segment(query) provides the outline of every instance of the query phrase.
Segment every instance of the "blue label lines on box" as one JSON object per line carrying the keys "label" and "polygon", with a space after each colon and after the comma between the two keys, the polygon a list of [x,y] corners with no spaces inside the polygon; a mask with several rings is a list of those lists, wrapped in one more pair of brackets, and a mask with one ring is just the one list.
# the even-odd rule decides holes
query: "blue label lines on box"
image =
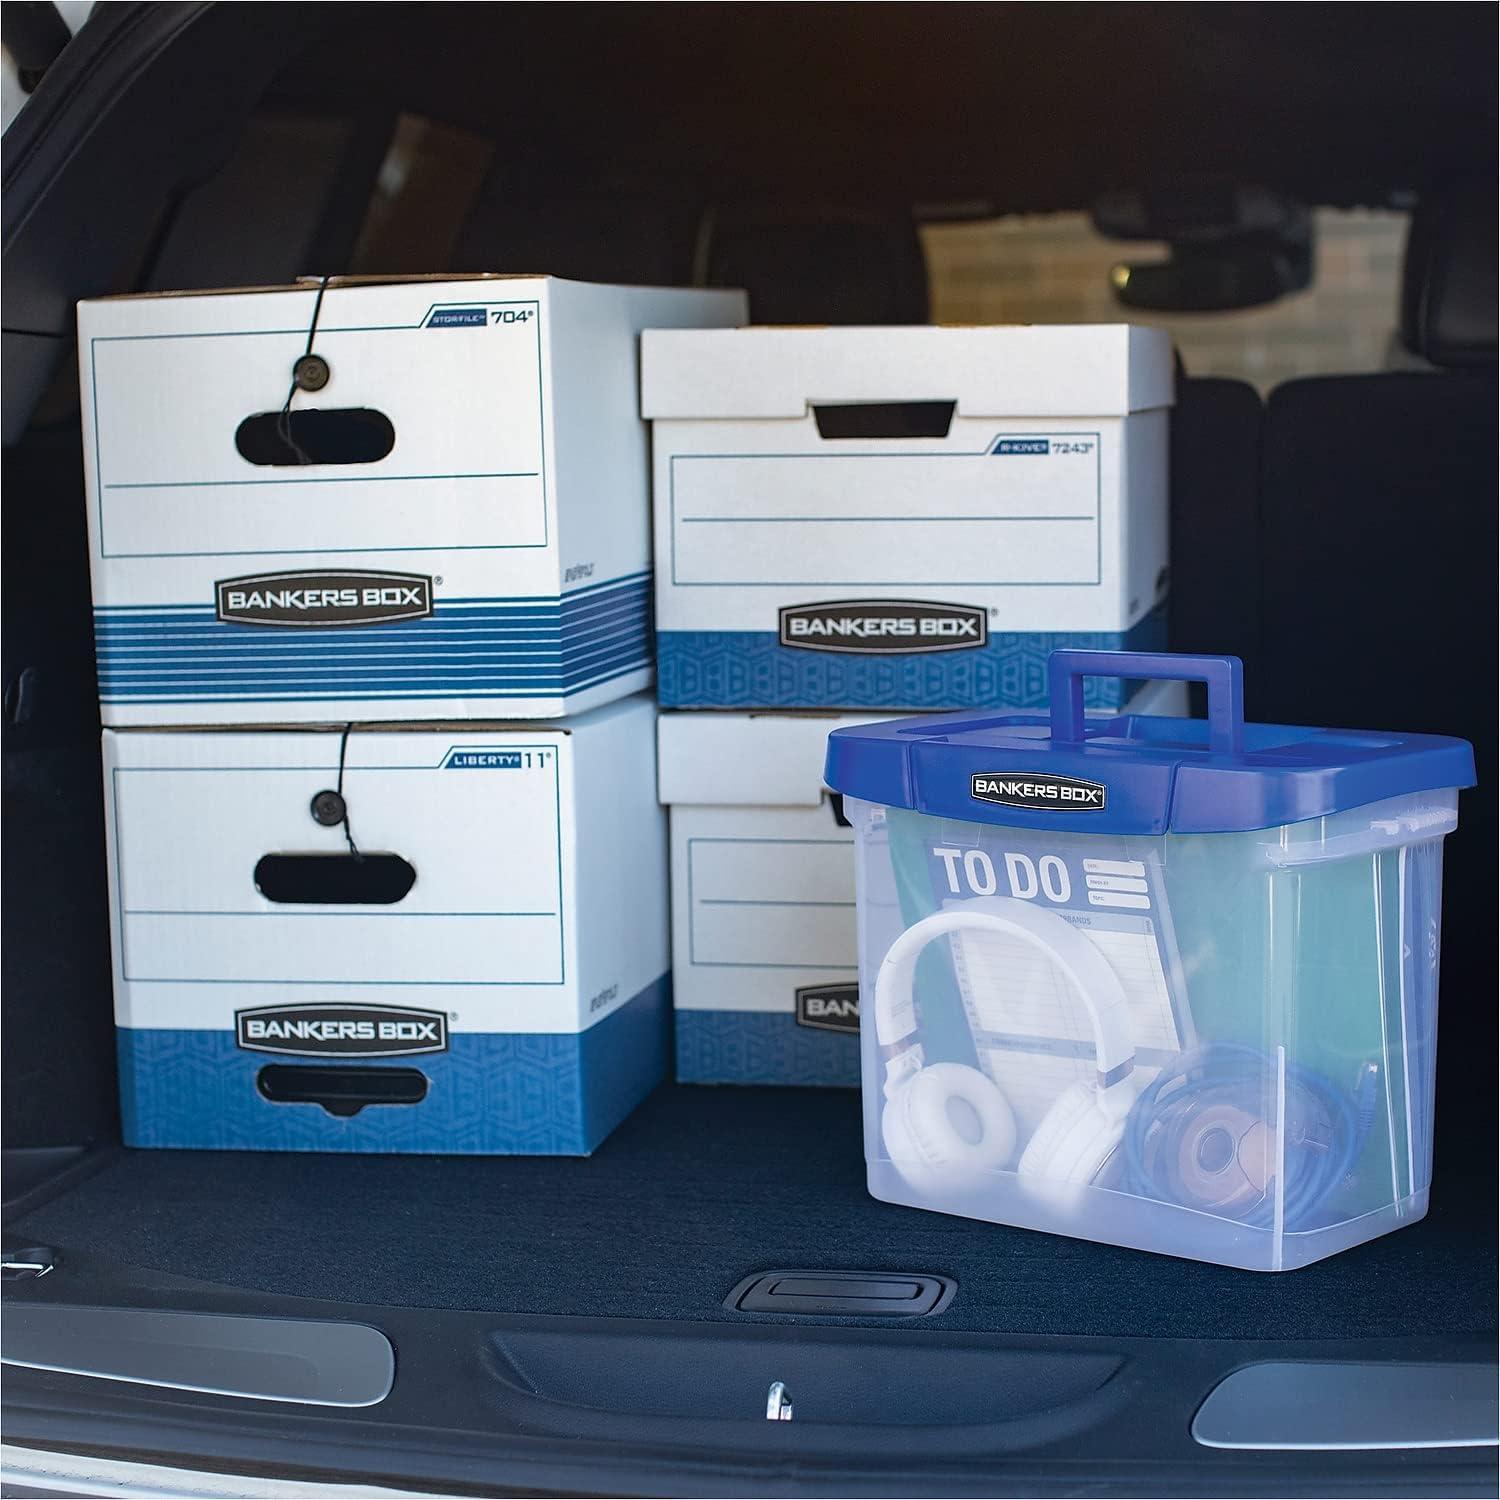
{"label": "blue label lines on box", "polygon": [[665,1062],[669,980],[664,975],[592,1026],[578,1033],[451,1033],[446,1050],[412,1057],[403,1065],[421,1070],[427,1093],[417,1107],[368,1106],[349,1118],[337,1119],[315,1103],[271,1103],[257,1091],[256,1076],[275,1056],[238,1047],[233,1029],[121,1028],[117,1034],[124,1138],[129,1145],[230,1149],[519,1153],[582,1153],[592,1148],[633,1106],[641,1091],[640,1079],[659,1077]]}
{"label": "blue label lines on box", "polygon": [[[659,631],[657,636],[659,700],[666,707],[760,708],[768,704],[796,708],[826,707],[912,709],[977,708],[1002,703],[1019,708],[1044,707],[1047,701],[1046,661],[1053,650],[1064,648],[1099,650],[1159,650],[1166,644],[1166,609],[1160,605],[1127,630],[1103,632],[990,632],[986,645],[972,649],[898,655],[821,652],[783,645],[776,631]],[[1087,707],[1121,708],[1139,685],[1092,676],[1084,682]]]}
{"label": "blue label lines on box", "polygon": [[550,598],[438,600],[429,618],[386,624],[294,630],[217,620],[212,607],[133,606],[95,609],[95,633],[101,698],[155,702],[274,700],[327,697],[397,700],[456,696],[502,698],[578,691],[650,666],[650,575],[645,571]]}

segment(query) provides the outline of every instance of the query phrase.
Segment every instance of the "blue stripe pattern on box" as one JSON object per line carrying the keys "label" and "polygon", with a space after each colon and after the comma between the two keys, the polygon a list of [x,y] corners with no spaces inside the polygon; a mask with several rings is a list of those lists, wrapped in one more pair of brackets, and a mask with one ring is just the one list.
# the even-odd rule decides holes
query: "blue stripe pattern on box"
{"label": "blue stripe pattern on box", "polygon": [[[659,699],[664,708],[817,708],[931,710],[1005,707],[1021,709],[1047,705],[1047,660],[1058,649],[1159,651],[1166,646],[1166,609],[1161,605],[1124,632],[991,632],[987,645],[970,650],[900,655],[833,653],[783,646],[776,632],[658,631],[657,640]],[[1085,702],[1090,708],[1119,709],[1141,684],[1092,676],[1085,681]]]}
{"label": "blue stripe pattern on box", "polygon": [[[118,1028],[123,1141],[135,1147],[499,1154],[586,1154],[599,1144],[666,1074],[671,979],[665,974],[589,1029],[577,1034],[453,1033],[446,1052],[358,1061],[340,1058],[315,1059],[239,1049],[233,1030]],[[335,1117],[316,1104],[271,1102],[257,1092],[256,1077],[265,1065],[313,1065],[414,1067],[429,1081],[426,1097],[418,1104],[367,1106],[349,1118]]]}
{"label": "blue stripe pattern on box", "polygon": [[651,665],[651,574],[642,572],[554,597],[438,600],[431,618],[360,627],[287,629],[220,621],[211,607],[112,606],[94,611],[100,696],[104,701],[198,702],[324,698],[397,699],[530,697],[579,692]]}
{"label": "blue stripe pattern on box", "polygon": [[839,1033],[798,1025],[794,1016],[786,1012],[676,1010],[676,1079],[683,1083],[860,1086],[860,1041],[858,1033]]}

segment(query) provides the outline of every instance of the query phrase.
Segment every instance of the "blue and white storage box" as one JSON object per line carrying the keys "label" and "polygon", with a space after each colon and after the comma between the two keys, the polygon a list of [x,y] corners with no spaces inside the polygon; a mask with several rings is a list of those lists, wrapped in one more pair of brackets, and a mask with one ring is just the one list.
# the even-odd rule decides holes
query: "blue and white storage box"
{"label": "blue and white storage box", "polygon": [[651,684],[647,432],[639,417],[638,334],[643,327],[735,323],[745,316],[741,293],[607,287],[534,276],[338,280],[237,292],[120,297],[79,304],[79,346],[86,486],[100,695],[104,723],[117,726],[419,718],[545,717],[584,710]]}
{"label": "blue and white storage box", "polygon": [[[1164,331],[1122,326],[1081,327],[762,328],[648,331],[642,341],[642,410],[653,422],[656,593],[660,700],[665,707],[912,710],[1045,704],[1046,656],[1056,647],[1153,649],[1165,644],[1164,604],[1168,582],[1168,411],[1173,401],[1173,356]],[[1129,696],[1127,684],[1102,682],[1092,689],[1091,707],[1119,708]]]}
{"label": "blue and white storage box", "polygon": [[665,1074],[669,1020],[665,819],[654,795],[654,704],[641,695],[555,724],[104,732],[104,754],[115,994],[124,1139],[130,1146],[403,1152],[588,1154]]}
{"label": "blue and white storage box", "polygon": [[822,784],[823,759],[830,729],[864,720],[829,715],[682,713],[659,717],[659,795],[670,811],[676,1076],[680,1082],[857,1086],[860,1080],[858,986],[855,932],[853,837],[838,800]]}
{"label": "blue and white storage box", "polygon": [[[865,1141],[870,1192],[888,1201],[1256,1270],[1293,1269],[1421,1219],[1431,1178],[1443,837],[1456,826],[1458,790],[1475,780],[1470,745],[1441,737],[1244,723],[1238,659],[1060,651],[1051,660],[1051,725],[1003,713],[926,718],[837,730],[830,738],[826,780],[843,794],[857,845]],[[1130,715],[1089,723],[1082,712],[1083,677],[1098,674],[1206,679],[1208,723]]]}

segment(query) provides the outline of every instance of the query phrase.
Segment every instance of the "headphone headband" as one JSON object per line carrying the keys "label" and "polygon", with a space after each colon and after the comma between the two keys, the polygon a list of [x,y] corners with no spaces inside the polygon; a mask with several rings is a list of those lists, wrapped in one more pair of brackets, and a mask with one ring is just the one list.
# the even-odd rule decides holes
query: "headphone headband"
{"label": "headphone headband", "polygon": [[1019,939],[1052,959],[1069,979],[1091,1019],[1101,1088],[1126,1079],[1134,1067],[1135,1052],[1129,1023],[1128,1002],[1121,983],[1097,947],[1084,934],[1055,913],[1013,897],[984,897],[948,905],[905,930],[887,952],[876,979],[874,1002],[876,1038],[883,1047],[899,1043],[916,1032],[913,986],[916,966],[922,951],[935,939],[966,930],[995,932]]}

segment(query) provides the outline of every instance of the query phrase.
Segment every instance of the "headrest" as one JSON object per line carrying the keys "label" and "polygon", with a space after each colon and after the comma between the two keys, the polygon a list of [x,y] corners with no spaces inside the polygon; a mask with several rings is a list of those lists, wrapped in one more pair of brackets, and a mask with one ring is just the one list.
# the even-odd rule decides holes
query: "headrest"
{"label": "headrest", "polygon": [[1424,197],[1413,215],[1408,235],[1402,297],[1402,340],[1407,348],[1437,366],[1455,368],[1494,365],[1497,351],[1497,215],[1497,188],[1493,182],[1460,185]]}
{"label": "headrest", "polygon": [[764,324],[898,325],[927,323],[929,313],[926,263],[915,223],[910,217],[775,210],[764,213],[753,206],[737,210],[722,209],[715,216],[707,249],[706,285],[743,288],[748,292],[753,322]]}

